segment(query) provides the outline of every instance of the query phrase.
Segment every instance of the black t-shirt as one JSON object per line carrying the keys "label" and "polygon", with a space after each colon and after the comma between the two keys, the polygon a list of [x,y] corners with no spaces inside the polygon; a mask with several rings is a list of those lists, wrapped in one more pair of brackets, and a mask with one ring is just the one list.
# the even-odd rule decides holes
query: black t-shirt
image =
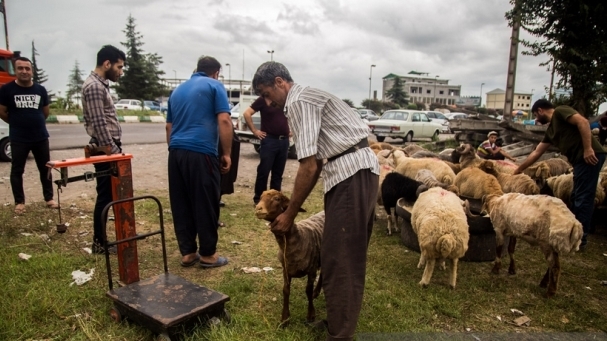
{"label": "black t-shirt", "polygon": [[42,108],[49,104],[48,94],[45,88],[41,85],[35,83],[30,87],[22,87],[13,81],[3,85],[0,89],[0,105],[6,106],[8,110],[9,122],[9,137],[12,142],[19,142],[23,143],[43,141],[49,137],[46,127],[46,120]]}

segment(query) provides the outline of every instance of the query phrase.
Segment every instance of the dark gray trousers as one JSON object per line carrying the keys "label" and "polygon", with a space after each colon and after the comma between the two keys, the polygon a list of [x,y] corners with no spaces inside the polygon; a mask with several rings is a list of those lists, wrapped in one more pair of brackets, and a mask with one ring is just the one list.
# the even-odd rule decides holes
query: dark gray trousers
{"label": "dark gray trousers", "polygon": [[[215,254],[218,239],[217,224],[219,216],[220,182],[219,160],[213,156],[191,151],[179,149],[174,149],[169,152],[168,166],[169,192],[174,228],[181,254],[185,255],[197,252],[202,256],[211,256]],[[198,237],[199,247],[197,246],[196,237]]]}
{"label": "dark gray trousers", "polygon": [[327,340],[349,340],[353,339],[362,303],[365,281],[367,250],[368,244],[372,233],[374,212],[378,189],[378,175],[374,174],[368,169],[364,169],[338,184],[325,194],[325,223],[321,251],[321,261],[322,283],[326,302],[328,329]]}

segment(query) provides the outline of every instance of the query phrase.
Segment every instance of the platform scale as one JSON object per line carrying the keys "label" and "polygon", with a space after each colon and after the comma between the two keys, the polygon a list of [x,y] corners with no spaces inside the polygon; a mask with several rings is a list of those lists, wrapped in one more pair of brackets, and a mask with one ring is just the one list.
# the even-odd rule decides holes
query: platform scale
{"label": "platform scale", "polygon": [[[59,194],[68,183],[81,180],[90,181],[102,176],[111,176],[113,201],[104,208],[102,216],[106,222],[109,209],[113,207],[115,220],[116,241],[108,242],[104,223],[104,243],[109,289],[105,295],[114,301],[114,306],[110,311],[111,318],[119,323],[124,317],[143,326],[160,335],[164,340],[177,340],[181,332],[201,323],[216,318],[229,323],[230,317],[224,306],[230,298],[226,295],[188,281],[168,272],[162,205],[156,197],[150,196],[133,197],[131,154],[120,154],[89,156],[89,150],[85,149],[86,157],[47,162],[47,168],[59,171],[60,179],[54,181],[58,188],[58,200],[60,205]],[[164,273],[144,280],[140,280],[138,266],[137,241],[157,234],[161,235]],[[137,234],[135,226],[134,202],[140,200],[152,200],[157,203],[159,215],[159,230],[143,234]],[[106,172],[86,172],[80,176],[68,177],[68,167],[110,162],[111,168]],[[111,269],[109,247],[117,245],[117,258],[119,277],[119,288],[114,288]],[[56,230],[60,233],[66,232],[67,227],[61,220],[61,209],[59,209],[59,223]]]}

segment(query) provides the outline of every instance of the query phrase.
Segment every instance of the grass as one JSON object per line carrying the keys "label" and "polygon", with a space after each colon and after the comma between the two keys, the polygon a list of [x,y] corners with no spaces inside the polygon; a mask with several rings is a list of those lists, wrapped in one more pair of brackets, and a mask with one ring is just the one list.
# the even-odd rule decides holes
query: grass
{"label": "grass", "polygon": [[[491,263],[459,263],[457,289],[448,289],[446,272],[437,269],[428,288],[424,289],[417,286],[423,271],[416,268],[419,254],[405,248],[397,235],[385,236],[386,220],[379,218],[369,247],[365,296],[357,331],[362,334],[369,333],[486,332],[490,333],[585,332],[602,333],[607,325],[607,314],[604,308],[607,288],[599,283],[607,278],[606,258],[607,238],[603,235],[592,235],[587,251],[562,257],[562,277],[556,297],[547,300],[538,284],[547,266],[539,250],[520,241],[517,249],[518,271],[516,276],[490,274]],[[14,218],[11,205],[0,207],[0,286],[4,291],[0,299],[0,340],[154,340],[155,336],[143,327],[128,322],[114,323],[107,314],[113,303],[105,295],[108,288],[104,257],[86,254],[81,248],[91,245],[93,199],[83,199],[77,206],[63,209],[64,220],[70,223],[66,234],[56,234],[57,213],[44,208],[42,204],[30,206],[27,214]],[[219,269],[181,268],[166,192],[155,193],[163,202],[167,235],[167,249],[170,272],[231,296],[227,305],[233,323],[206,328],[197,328],[185,334],[184,340],[314,340],[323,338],[305,325],[306,305],[304,280],[294,279],[291,294],[291,324],[286,328],[278,327],[282,305],[282,279],[276,243],[265,222],[255,219],[251,205],[251,188],[246,188],[222,199],[228,203],[221,216],[227,227],[220,229],[219,253],[230,258],[230,265]],[[141,279],[163,272],[159,238],[152,237],[138,243]],[[137,232],[144,232],[158,229],[158,211],[151,202],[138,202],[136,206]],[[322,210],[322,190],[319,183],[304,206],[308,212],[300,215],[301,219]],[[71,271],[95,268],[93,280],[81,286],[71,285]],[[516,317],[509,309],[519,309],[532,320],[528,327],[517,327],[511,322]],[[276,270],[266,273],[246,274],[240,269],[245,266],[272,267]],[[325,302],[323,294],[315,302],[318,318],[325,317]],[[19,260],[18,253],[33,255],[28,261]],[[43,241],[41,234],[49,235],[50,241]]]}

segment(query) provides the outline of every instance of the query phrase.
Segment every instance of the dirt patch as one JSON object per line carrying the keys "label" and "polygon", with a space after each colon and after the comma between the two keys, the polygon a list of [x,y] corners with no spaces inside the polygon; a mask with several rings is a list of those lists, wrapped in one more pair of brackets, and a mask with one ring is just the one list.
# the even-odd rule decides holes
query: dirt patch
{"label": "dirt patch", "polygon": [[[168,197],[168,181],[167,170],[168,150],[166,144],[145,144],[143,145],[129,145],[124,148],[125,152],[133,155],[132,166],[134,191],[136,196],[164,191]],[[235,191],[250,195],[252,203],[253,191],[259,158],[252,145],[244,142],[241,146],[238,175],[235,185]],[[26,164],[24,178],[24,190],[26,198],[26,204],[43,201],[39,177],[33,157],[30,155]],[[75,202],[83,199],[96,197],[95,182],[78,181],[67,185],[61,193],[61,201],[68,203]],[[0,165],[0,202],[14,204],[10,182],[9,181],[11,164],[3,161]],[[299,163],[295,160],[288,160],[283,179],[283,190],[291,192]],[[51,151],[51,160],[58,160],[85,156],[82,150],[71,149]],[[94,170],[93,165],[69,167],[69,177],[81,175],[85,172]],[[53,180],[59,179],[59,173],[53,170]],[[57,198],[55,185],[55,200]]]}

